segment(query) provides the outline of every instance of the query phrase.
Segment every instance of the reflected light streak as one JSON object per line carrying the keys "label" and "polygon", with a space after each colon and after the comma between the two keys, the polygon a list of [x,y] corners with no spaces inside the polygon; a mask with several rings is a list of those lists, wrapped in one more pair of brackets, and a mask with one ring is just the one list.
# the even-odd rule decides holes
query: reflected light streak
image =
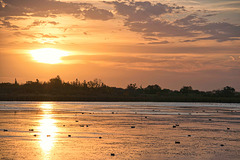
{"label": "reflected light streak", "polygon": [[44,112],[45,111],[50,110],[50,112],[53,107],[52,104],[48,103],[44,103],[40,105],[40,108],[42,108]]}
{"label": "reflected light streak", "polygon": [[43,109],[43,113],[42,118],[43,119],[39,120],[40,126],[38,127],[40,139],[39,144],[40,142],[40,147],[41,147],[45,155],[44,154],[44,158],[49,158],[49,156],[53,147],[54,147],[54,142],[56,141],[56,137],[58,129],[55,124],[56,122],[56,120],[52,119],[52,115],[51,111],[53,107],[52,108],[52,104],[46,103],[43,104],[42,103],[40,107]]}

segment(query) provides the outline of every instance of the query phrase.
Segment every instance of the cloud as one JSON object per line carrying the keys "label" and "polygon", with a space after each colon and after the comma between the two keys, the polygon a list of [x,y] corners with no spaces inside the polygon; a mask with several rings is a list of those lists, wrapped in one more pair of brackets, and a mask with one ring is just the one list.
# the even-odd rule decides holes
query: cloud
{"label": "cloud", "polygon": [[167,13],[171,13],[175,11],[173,10],[184,10],[184,7],[174,6],[169,6],[165,4],[160,3],[156,3],[154,4],[148,1],[142,2],[133,2],[135,1],[129,2],[119,2],[116,1],[112,2],[105,2],[105,3],[114,5],[115,10],[116,10],[119,15],[126,16],[128,22],[143,21],[145,21],[152,18],[156,18],[158,16]]}
{"label": "cloud", "polygon": [[231,24],[224,22],[220,22],[222,23],[209,23],[203,26],[192,26],[193,31],[194,30],[198,30],[204,32],[205,34],[209,34],[211,36],[204,38],[200,38],[196,40],[203,40],[210,39],[217,40],[219,42],[227,41],[232,40],[239,40],[240,38],[240,26]]}
{"label": "cloud", "polygon": [[155,41],[159,39],[156,38],[148,37],[144,37],[144,39],[150,41]]}
{"label": "cloud", "polygon": [[86,19],[91,19],[104,20],[108,20],[113,18],[113,14],[112,13],[108,11],[103,9],[99,9],[95,7],[92,8],[87,10],[85,10],[84,9],[83,14],[85,18]]}
{"label": "cloud", "polygon": [[150,56],[146,54],[144,55],[124,55],[120,56],[102,55],[80,55],[64,57],[64,60],[70,60],[68,61],[74,60],[74,61],[78,59],[82,62],[101,65],[102,66],[109,66],[119,68],[119,67],[128,69],[141,70],[158,70],[174,72],[184,72],[203,71],[215,69],[220,71],[225,70],[230,70],[239,66],[239,64],[233,62],[226,59],[226,55],[217,55],[219,56],[213,55],[192,55],[194,54],[187,55],[183,54],[175,55],[170,54],[169,56],[164,54],[160,55],[152,55]]}
{"label": "cloud", "polygon": [[60,22],[50,21],[47,23],[54,25],[58,25],[59,23]]}
{"label": "cloud", "polygon": [[4,20],[0,20],[0,22],[3,24],[0,24],[0,25],[10,29],[18,29],[19,27],[15,25],[12,25],[9,21],[2,19]]}
{"label": "cloud", "polygon": [[32,22],[33,23],[24,28],[24,30],[27,30],[33,27],[38,26],[49,24],[54,25],[54,26],[60,23],[53,21],[49,21],[35,20],[36,21]]}
{"label": "cloud", "polygon": [[207,21],[207,20],[203,18],[199,18],[196,14],[191,14],[181,19],[176,20],[174,23],[180,25],[186,26],[190,26],[195,24],[196,25],[202,24],[204,25]]}
{"label": "cloud", "polygon": [[[240,26],[232,24],[225,22],[208,22],[207,17],[214,16],[218,14],[210,14],[204,10],[203,14],[197,12],[193,14],[186,11],[184,7],[173,5],[172,6],[160,3],[152,3],[148,1],[142,2],[137,2],[133,1],[129,2],[119,2],[115,1],[113,2],[105,2],[105,3],[113,5],[117,14],[124,16],[125,20],[125,24],[129,29],[129,30],[134,32],[141,33],[147,41],[149,36],[156,39],[164,37],[175,37],[190,38],[192,39],[182,40],[182,42],[194,42],[202,40],[214,40],[218,42],[231,41],[240,39]],[[169,21],[168,18],[164,18],[164,15],[166,15],[171,18],[171,17],[175,17],[177,19],[174,21]],[[188,15],[182,18],[178,18],[182,16],[180,16],[179,12],[183,12]]]}
{"label": "cloud", "polygon": [[108,20],[113,18],[113,14],[109,11],[104,9],[99,9],[88,3],[71,3],[63,2],[52,0],[20,0],[22,1],[16,0],[2,0],[5,5],[5,6],[0,5],[0,17],[13,16],[27,16],[48,17],[53,17],[59,14],[69,14],[79,18],[87,19],[102,20]]}
{"label": "cloud", "polygon": [[51,34],[42,34],[42,38],[58,38],[58,37]]}
{"label": "cloud", "polygon": [[147,44],[168,44],[170,42],[166,41],[161,41],[157,42],[150,42]]}
{"label": "cloud", "polygon": [[30,39],[35,38],[36,38],[36,36],[31,34],[24,33],[17,31],[19,32],[14,32],[13,35],[16,36],[24,36],[28,38],[32,38]]}

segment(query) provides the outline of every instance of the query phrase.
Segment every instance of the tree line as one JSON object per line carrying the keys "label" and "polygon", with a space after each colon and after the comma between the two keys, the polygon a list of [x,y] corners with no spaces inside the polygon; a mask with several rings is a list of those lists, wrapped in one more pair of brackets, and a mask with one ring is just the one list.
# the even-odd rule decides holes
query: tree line
{"label": "tree line", "polygon": [[136,83],[130,84],[123,88],[111,87],[105,84],[99,79],[95,79],[91,81],[87,81],[85,80],[81,82],[77,79],[71,82],[64,82],[59,75],[55,77],[46,82],[41,82],[37,79],[34,81],[28,81],[23,84],[19,84],[15,78],[15,83],[0,83],[0,100],[26,100],[49,101],[136,101],[171,102],[236,102],[240,103],[240,92],[236,92],[234,88],[229,86],[224,87],[220,90],[206,91],[201,91],[193,89],[191,86],[184,86],[179,90],[162,89],[158,84],[149,85],[144,88],[142,86],[138,87]]}

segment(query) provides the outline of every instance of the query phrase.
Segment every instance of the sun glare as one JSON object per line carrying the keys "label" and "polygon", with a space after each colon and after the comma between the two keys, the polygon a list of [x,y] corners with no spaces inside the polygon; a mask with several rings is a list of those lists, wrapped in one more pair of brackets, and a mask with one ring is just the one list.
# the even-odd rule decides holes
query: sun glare
{"label": "sun glare", "polygon": [[52,48],[43,48],[41,49],[31,50],[30,53],[32,55],[33,59],[34,60],[40,63],[55,64],[62,63],[63,61],[61,59],[62,57],[70,55],[65,51]]}

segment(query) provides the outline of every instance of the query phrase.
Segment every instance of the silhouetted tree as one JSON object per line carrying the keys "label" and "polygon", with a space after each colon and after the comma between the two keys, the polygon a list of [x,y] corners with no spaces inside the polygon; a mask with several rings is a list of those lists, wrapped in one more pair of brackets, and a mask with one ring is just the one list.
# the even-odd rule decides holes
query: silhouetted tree
{"label": "silhouetted tree", "polygon": [[180,93],[185,94],[192,93],[193,90],[191,86],[184,86],[180,89]]}
{"label": "silhouetted tree", "polygon": [[15,84],[14,82],[15,85],[19,85],[16,78],[15,79]]}
{"label": "silhouetted tree", "polygon": [[235,89],[229,86],[225,86],[227,87],[224,87],[222,91],[221,90],[222,95],[227,97],[234,96],[235,92]]}
{"label": "silhouetted tree", "polygon": [[87,88],[87,83],[85,79],[83,82],[83,88]]}
{"label": "silhouetted tree", "polygon": [[132,83],[134,84],[130,84],[127,86],[127,90],[136,90],[137,88],[137,87],[136,83]]}
{"label": "silhouetted tree", "polygon": [[58,77],[53,78],[52,77],[49,81],[50,86],[55,87],[53,88],[60,87],[62,86],[62,81],[59,75],[56,76]]}
{"label": "silhouetted tree", "polygon": [[193,90],[191,86],[183,86],[180,91],[167,89],[161,89],[161,87],[156,84],[154,85],[149,85],[145,88],[137,87],[136,83],[129,84],[126,89],[119,88],[113,87],[109,87],[103,83],[100,79],[95,79],[92,81],[88,81],[84,80],[82,84],[77,80],[70,82],[63,82],[59,76],[50,79],[48,82],[41,83],[37,78],[36,81],[28,81],[24,84],[18,84],[16,79],[14,83],[0,83],[0,100],[77,100],[75,101],[84,100],[100,100],[127,101],[188,101],[229,102],[240,102],[240,93],[235,91],[235,89],[229,86],[224,87],[222,90],[204,92],[204,91]]}
{"label": "silhouetted tree", "polygon": [[149,85],[145,88],[145,92],[149,94],[155,94],[161,91],[161,87],[159,85],[155,84],[156,85]]}

